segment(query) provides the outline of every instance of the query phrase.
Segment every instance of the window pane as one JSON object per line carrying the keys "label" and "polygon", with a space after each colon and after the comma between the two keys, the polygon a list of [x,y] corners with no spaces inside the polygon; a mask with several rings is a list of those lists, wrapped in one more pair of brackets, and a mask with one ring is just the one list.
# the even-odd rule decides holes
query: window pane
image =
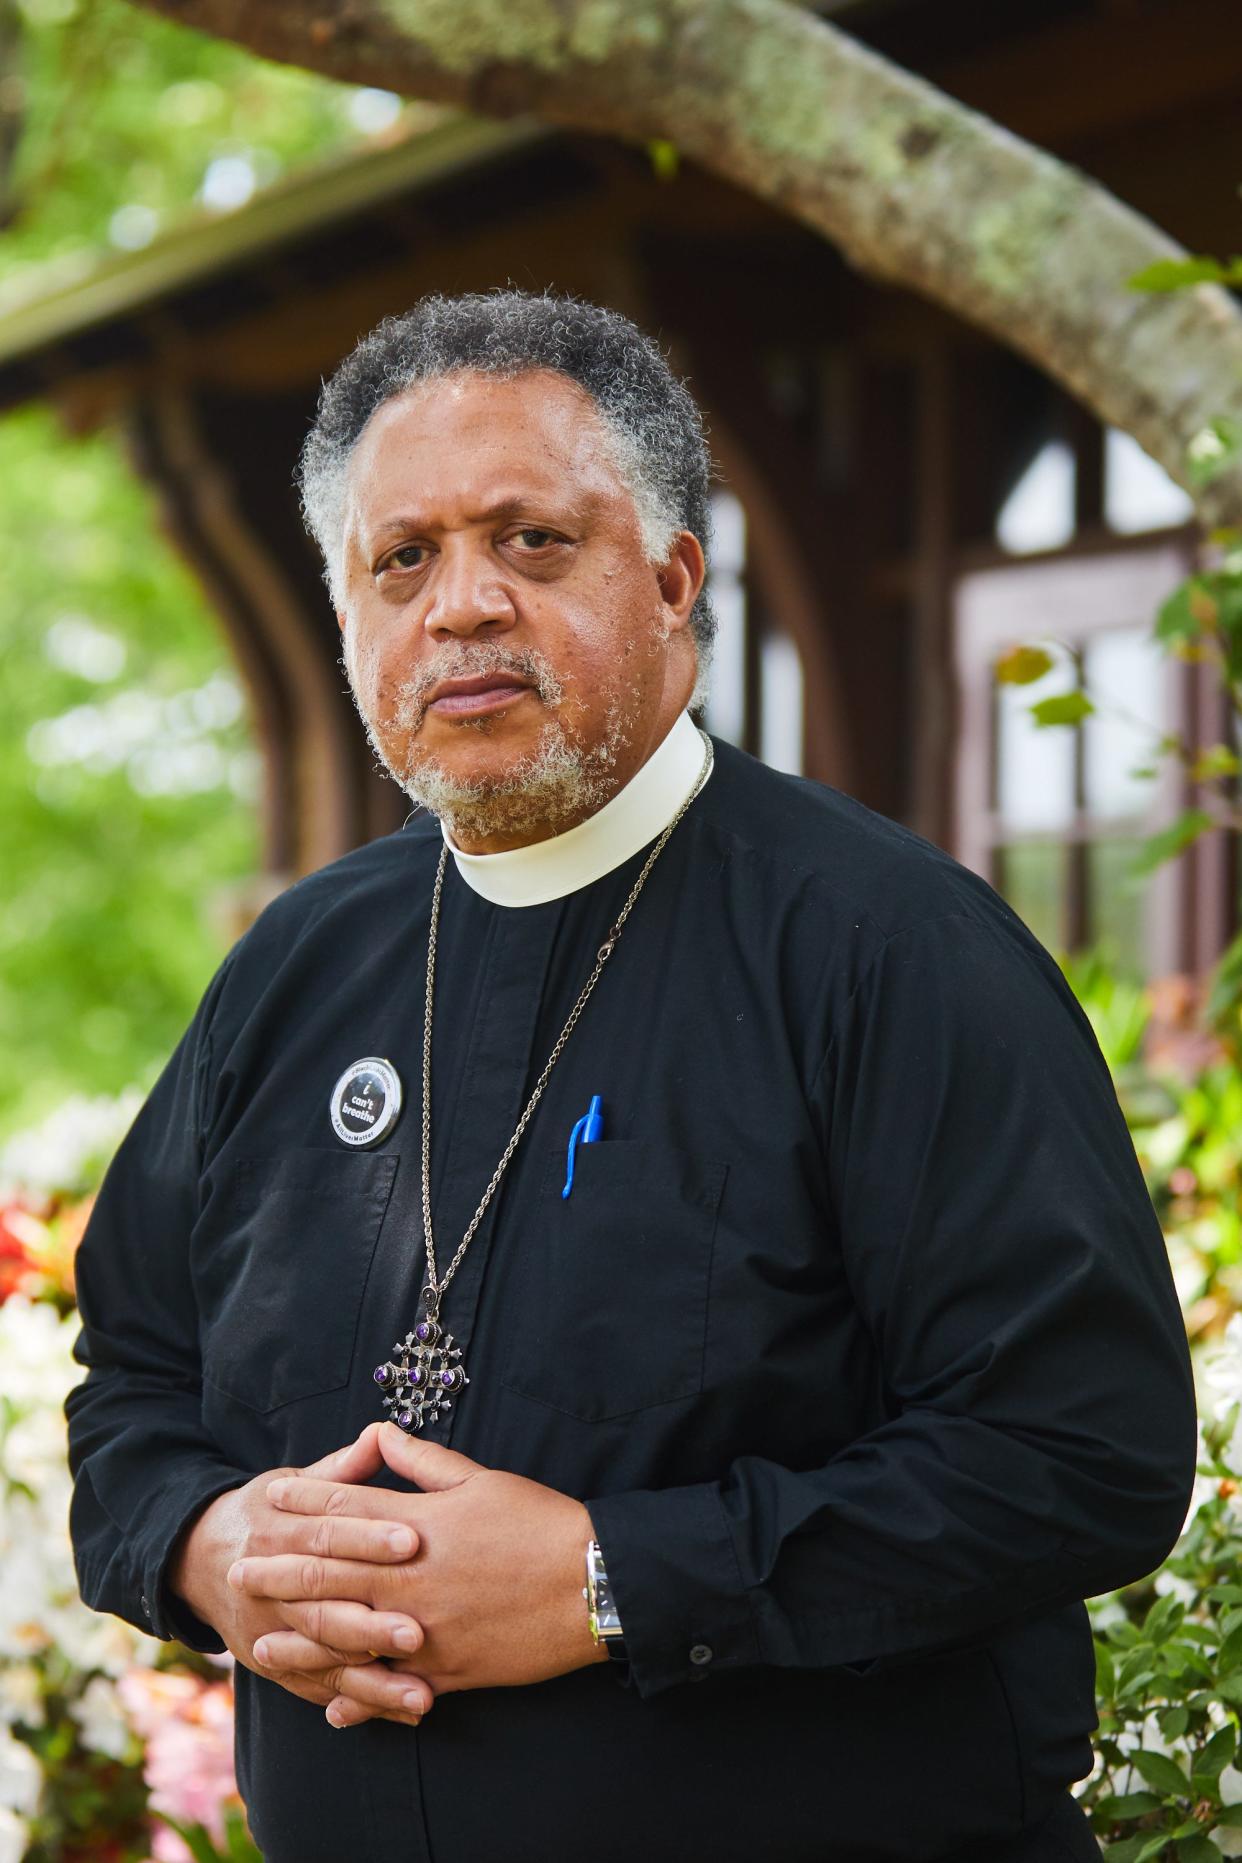
{"label": "window pane", "polygon": [[1136,891],[1130,891],[1125,876],[1138,851],[1138,841],[1128,837],[1112,837],[1092,843],[1087,851],[1088,917],[1092,941],[1107,940],[1112,960],[1136,975],[1145,974],[1147,967],[1147,921],[1152,881],[1148,880]]}
{"label": "window pane", "polygon": [[708,583],[718,624],[713,653],[709,696],[703,712],[707,730],[735,744],[742,744],[745,732],[745,673],[747,606],[743,577],[746,561],[746,529],[744,508],[732,493],[719,489],[712,496],[713,551]]}
{"label": "window pane", "polygon": [[1106,432],[1104,505],[1106,522],[1116,533],[1133,534],[1187,522],[1194,507],[1187,493],[1171,479],[1161,466],[1147,454],[1130,434],[1109,427]]}
{"label": "window pane", "polygon": [[772,768],[801,775],[803,763],[803,673],[800,655],[794,642],[785,634],[767,634],[762,641],[760,665],[760,757]]}
{"label": "window pane", "polygon": [[1040,641],[1058,663],[1041,679],[1025,686],[1001,685],[997,687],[996,805],[1005,832],[1061,829],[1069,824],[1074,814],[1074,728],[1063,726],[1040,728],[1029,714],[1032,703],[1072,689],[1076,681],[1073,663],[1065,649],[1054,642]]}
{"label": "window pane", "polygon": [[1052,842],[1030,842],[997,849],[997,889],[1041,942],[1054,952],[1063,945],[1062,906],[1066,852],[1062,845]]}
{"label": "window pane", "polygon": [[[1085,722],[1085,788],[1087,812],[1097,817],[1142,817],[1152,806],[1156,793],[1152,781],[1131,775],[1135,768],[1150,765],[1156,754],[1156,739],[1161,730],[1162,704],[1167,662],[1158,644],[1150,636],[1150,627],[1103,632],[1086,643],[1084,683],[1101,710]],[[1113,716],[1113,706],[1126,716]]]}
{"label": "window pane", "polygon": [[1014,486],[999,513],[996,526],[997,540],[1004,549],[1016,554],[1058,548],[1074,537],[1076,464],[1072,450],[1064,441],[1047,441]]}

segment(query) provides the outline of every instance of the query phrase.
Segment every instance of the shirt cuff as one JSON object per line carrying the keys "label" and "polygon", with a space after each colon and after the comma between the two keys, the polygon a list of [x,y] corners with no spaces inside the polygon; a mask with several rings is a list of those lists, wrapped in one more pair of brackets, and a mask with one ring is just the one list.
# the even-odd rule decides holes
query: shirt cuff
{"label": "shirt cuff", "polygon": [[172,1591],[168,1575],[174,1551],[182,1534],[215,1498],[254,1479],[252,1472],[216,1466],[179,1487],[176,1500],[160,1507],[155,1523],[136,1549],[140,1620],[148,1633],[162,1640],[174,1640],[199,1653],[222,1654],[228,1647],[217,1631],[197,1615],[186,1601]]}
{"label": "shirt cuff", "polygon": [[638,1490],[586,1501],[620,1619],[631,1682],[644,1699],[682,1682],[706,1680],[713,1674],[755,1665],[762,1661],[756,1627],[740,1573],[716,1483],[657,1491]]}

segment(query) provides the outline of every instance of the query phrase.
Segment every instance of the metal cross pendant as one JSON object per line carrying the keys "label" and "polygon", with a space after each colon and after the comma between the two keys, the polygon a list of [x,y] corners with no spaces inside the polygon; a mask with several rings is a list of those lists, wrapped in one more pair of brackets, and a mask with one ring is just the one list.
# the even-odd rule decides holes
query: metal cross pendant
{"label": "metal cross pendant", "polygon": [[386,1392],[382,1400],[391,1420],[408,1433],[421,1429],[426,1422],[434,1423],[452,1407],[448,1394],[470,1382],[460,1361],[462,1354],[451,1333],[443,1332],[438,1319],[438,1300],[428,1287],[422,1290],[420,1317],[405,1339],[394,1344],[394,1359],[375,1367],[373,1381]]}

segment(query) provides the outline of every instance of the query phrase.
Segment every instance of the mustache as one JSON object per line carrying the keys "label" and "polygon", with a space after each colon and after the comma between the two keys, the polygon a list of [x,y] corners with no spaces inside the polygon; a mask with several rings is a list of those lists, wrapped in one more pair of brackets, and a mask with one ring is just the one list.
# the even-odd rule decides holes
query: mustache
{"label": "mustache", "polygon": [[396,720],[403,728],[415,730],[422,724],[432,690],[443,680],[472,678],[499,673],[512,674],[531,686],[543,703],[555,705],[563,695],[563,683],[549,660],[535,649],[507,647],[496,641],[462,645],[443,644],[420,669],[417,675],[401,684],[394,695]]}

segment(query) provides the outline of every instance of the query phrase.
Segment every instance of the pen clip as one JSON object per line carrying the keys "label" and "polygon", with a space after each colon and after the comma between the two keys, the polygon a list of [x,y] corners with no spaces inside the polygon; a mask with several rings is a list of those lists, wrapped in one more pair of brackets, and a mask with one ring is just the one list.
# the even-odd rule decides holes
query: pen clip
{"label": "pen clip", "polygon": [[575,1123],[570,1135],[567,1158],[567,1178],[561,1193],[563,1199],[568,1198],[573,1185],[576,1149],[579,1143],[586,1144],[597,1140],[601,1137],[603,1123],[600,1111],[601,1096],[597,1094],[592,1096],[588,1112]]}

